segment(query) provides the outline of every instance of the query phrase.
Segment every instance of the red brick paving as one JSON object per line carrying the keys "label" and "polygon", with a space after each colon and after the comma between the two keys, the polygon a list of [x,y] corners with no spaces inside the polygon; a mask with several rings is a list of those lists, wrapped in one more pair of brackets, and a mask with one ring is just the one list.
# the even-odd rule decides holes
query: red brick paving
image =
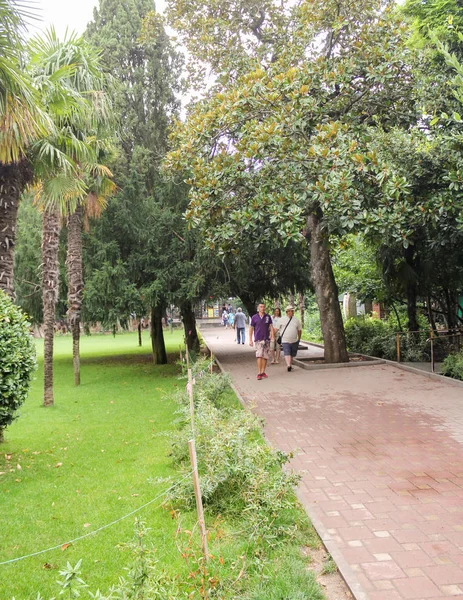
{"label": "red brick paving", "polygon": [[388,365],[363,366],[350,369],[307,370],[297,369],[288,374],[283,363],[268,366],[268,380],[257,381],[254,356],[251,347],[234,344],[232,331],[213,328],[201,332],[224,370],[230,372],[235,386],[246,403],[265,419],[267,437],[272,444],[286,451],[296,451],[292,466],[303,474],[299,496],[324,542],[357,600],[439,599],[463,597],[463,389],[445,381],[438,381]]}

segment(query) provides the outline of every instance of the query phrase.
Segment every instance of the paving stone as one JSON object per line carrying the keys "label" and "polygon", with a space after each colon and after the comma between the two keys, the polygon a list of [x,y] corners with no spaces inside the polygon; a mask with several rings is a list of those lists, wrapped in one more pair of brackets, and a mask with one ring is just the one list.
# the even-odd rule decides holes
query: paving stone
{"label": "paving stone", "polygon": [[[286,451],[297,450],[293,465],[303,472],[298,495],[329,549],[341,557],[339,568],[352,589],[361,590],[367,600],[445,599],[463,595],[463,389],[443,380],[438,381],[388,365],[362,366],[354,369],[296,370],[288,374],[283,364],[269,366],[267,380],[257,381],[255,358],[251,348],[233,343],[233,331],[213,329],[201,332],[225,370],[230,372],[234,384],[246,402],[265,420],[267,437],[274,446]],[[320,349],[309,345],[304,355],[320,355]]]}

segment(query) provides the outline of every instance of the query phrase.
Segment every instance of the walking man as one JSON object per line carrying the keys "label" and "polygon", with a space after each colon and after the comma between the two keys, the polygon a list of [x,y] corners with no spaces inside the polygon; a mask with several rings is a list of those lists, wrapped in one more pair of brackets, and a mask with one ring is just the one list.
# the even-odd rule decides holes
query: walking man
{"label": "walking man", "polygon": [[265,305],[261,302],[258,306],[258,313],[253,316],[251,320],[249,332],[250,342],[250,346],[253,346],[255,341],[258,374],[256,379],[260,380],[267,377],[267,374],[265,373],[267,361],[269,357],[272,320],[271,316],[265,313]]}
{"label": "walking man", "polygon": [[245,344],[245,329],[247,320],[245,315],[240,307],[238,307],[236,312],[234,324],[234,327],[236,331],[237,338],[237,344]]}
{"label": "walking man", "polygon": [[279,328],[278,335],[281,335],[283,350],[288,372],[292,371],[292,362],[294,357],[296,357],[302,332],[300,320],[294,317],[294,306],[287,306],[286,311],[286,316],[281,319],[279,323]]}

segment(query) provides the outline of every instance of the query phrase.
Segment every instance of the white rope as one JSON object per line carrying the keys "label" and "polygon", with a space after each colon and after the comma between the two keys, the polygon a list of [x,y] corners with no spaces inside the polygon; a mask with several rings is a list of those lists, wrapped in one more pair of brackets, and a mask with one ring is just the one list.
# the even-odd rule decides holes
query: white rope
{"label": "white rope", "polygon": [[67,542],[62,543],[46,549],[35,552],[16,558],[1,562],[0,561],[0,566],[17,562],[27,558],[33,557],[54,550],[70,545],[76,542],[96,534],[101,531],[110,527],[135,514],[153,503],[166,494],[193,474],[193,470],[179,481],[175,483],[169,488],[154,498],[143,505],[118,519],[100,527],[97,529],[81,536],[75,538]]}

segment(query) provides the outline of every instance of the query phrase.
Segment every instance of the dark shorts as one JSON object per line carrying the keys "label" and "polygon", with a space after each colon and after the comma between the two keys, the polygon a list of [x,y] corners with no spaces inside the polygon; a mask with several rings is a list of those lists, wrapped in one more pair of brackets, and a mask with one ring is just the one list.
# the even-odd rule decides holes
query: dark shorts
{"label": "dark shorts", "polygon": [[285,356],[289,356],[296,357],[298,349],[299,343],[299,341],[297,341],[293,343],[288,343],[284,342],[282,345],[283,349],[283,352]]}

